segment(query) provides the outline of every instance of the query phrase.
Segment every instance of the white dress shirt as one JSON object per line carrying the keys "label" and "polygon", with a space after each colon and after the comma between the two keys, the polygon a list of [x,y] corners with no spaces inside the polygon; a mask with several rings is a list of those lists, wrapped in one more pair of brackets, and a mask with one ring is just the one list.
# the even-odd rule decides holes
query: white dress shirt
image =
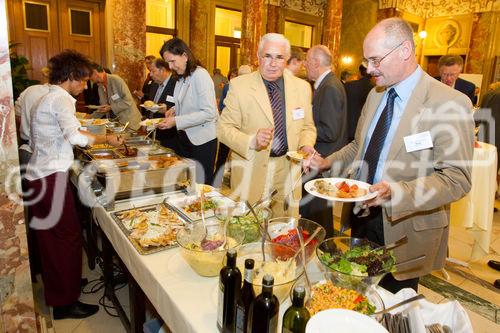
{"label": "white dress shirt", "polygon": [[[15,114],[21,118],[20,127],[20,135],[21,139],[30,142],[30,115],[33,109],[37,106],[40,99],[49,92],[49,84],[44,84],[42,85],[34,85],[27,88],[21,93],[15,103]],[[31,152],[29,144],[24,144],[19,148]]]}
{"label": "white dress shirt", "polygon": [[332,70],[327,70],[321,74],[314,83],[314,90],[316,90],[319,86],[323,80],[331,71]]}
{"label": "white dress shirt", "polygon": [[56,172],[66,172],[74,162],[73,145],[86,146],[89,141],[87,137],[79,132],[81,125],[75,115],[76,110],[75,105],[76,100],[65,90],[57,85],[50,85],[48,94],[41,98],[37,107],[32,110],[30,126],[31,134],[30,143],[33,153],[26,170],[26,179],[31,180],[40,179]]}

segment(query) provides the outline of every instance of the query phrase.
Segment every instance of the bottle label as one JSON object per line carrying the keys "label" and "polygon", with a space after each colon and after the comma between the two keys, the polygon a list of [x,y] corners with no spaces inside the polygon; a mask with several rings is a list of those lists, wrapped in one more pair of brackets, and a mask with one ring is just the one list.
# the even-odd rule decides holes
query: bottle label
{"label": "bottle label", "polygon": [[244,333],[245,331],[245,311],[244,307],[240,305],[236,305],[236,319],[235,323],[236,329],[235,333]]}
{"label": "bottle label", "polygon": [[244,280],[248,282],[249,283],[253,283],[253,269],[245,269],[244,276]]}
{"label": "bottle label", "polygon": [[272,317],[270,318],[269,327],[269,331],[267,332],[278,332],[278,313],[277,313]]}
{"label": "bottle label", "polygon": [[224,296],[224,284],[220,281],[219,280],[218,297],[217,316],[217,323],[219,327],[222,327],[223,320],[223,316]]}

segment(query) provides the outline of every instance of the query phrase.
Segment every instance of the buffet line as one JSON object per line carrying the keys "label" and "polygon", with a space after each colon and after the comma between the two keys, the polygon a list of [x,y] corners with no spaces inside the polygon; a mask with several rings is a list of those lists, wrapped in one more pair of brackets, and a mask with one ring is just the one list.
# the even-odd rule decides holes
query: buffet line
{"label": "buffet line", "polygon": [[247,203],[234,201],[210,186],[195,184],[195,164],[159,144],[154,138],[128,130],[120,124],[102,120],[82,120],[82,124],[95,133],[118,133],[125,138],[125,144],[119,148],[97,145],[78,150],[76,155],[80,163],[74,170],[80,193],[98,203],[93,209],[95,219],[132,276],[173,332],[279,332],[326,332],[325,327],[345,327],[340,332],[367,330],[371,332],[410,332],[409,318],[402,317],[396,326],[384,312],[385,306],[377,284],[384,275],[395,270],[397,266],[392,251],[365,240],[346,237],[325,238],[325,229],[316,222],[300,218],[272,217],[267,200],[253,207]]}

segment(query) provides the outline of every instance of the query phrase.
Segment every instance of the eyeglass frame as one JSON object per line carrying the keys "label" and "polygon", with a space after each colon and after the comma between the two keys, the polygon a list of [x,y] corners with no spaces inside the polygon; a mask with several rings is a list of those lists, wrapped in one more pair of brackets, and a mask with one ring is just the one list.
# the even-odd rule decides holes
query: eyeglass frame
{"label": "eyeglass frame", "polygon": [[270,54],[266,53],[264,55],[260,55],[260,57],[263,61],[264,62],[268,64],[272,63],[274,61],[277,63],[282,63],[286,61],[286,60],[285,56],[281,55],[278,55],[274,57]]}
{"label": "eyeglass frame", "polygon": [[368,67],[371,62],[373,68],[378,68],[383,60],[387,57],[398,48],[403,45],[403,43],[407,40],[403,40],[402,42],[393,48],[387,53],[379,59],[375,58],[376,59],[363,59],[362,64],[365,68],[369,68]]}

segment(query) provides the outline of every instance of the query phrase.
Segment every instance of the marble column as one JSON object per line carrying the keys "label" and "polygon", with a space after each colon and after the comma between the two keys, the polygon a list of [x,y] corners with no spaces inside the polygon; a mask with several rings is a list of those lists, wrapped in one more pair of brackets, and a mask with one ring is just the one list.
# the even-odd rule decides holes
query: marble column
{"label": "marble column", "polygon": [[123,78],[131,91],[142,88],[144,68],[142,61],[144,58],[146,50],[146,43],[145,39],[146,27],[145,10],[146,12],[145,1],[127,0],[113,0],[112,4],[113,44],[113,49],[114,57],[111,71]]}
{"label": "marble column", "polygon": [[483,69],[488,57],[494,57],[493,52],[489,49],[494,48],[495,44],[492,38],[495,31],[495,15],[493,12],[477,13],[473,21],[469,51],[465,72],[468,73],[484,74]]}
{"label": "marble column", "polygon": [[338,68],[338,64],[340,53],[340,40],[341,36],[342,14],[342,0],[328,0],[326,6],[325,14],[324,19],[324,24],[322,42],[325,45],[329,48],[332,54],[332,65],[334,71]]}
{"label": "marble column", "polygon": [[20,187],[18,151],[14,111],[11,72],[9,54],[9,40],[7,32],[7,10],[5,1],[0,1],[0,185],[0,306],[0,332],[35,332],[37,328],[35,319],[34,304],[26,237],[26,230],[24,222],[23,202],[16,190]]}
{"label": "marble column", "polygon": [[213,68],[214,60],[214,50],[215,38],[214,34],[215,16],[215,2],[212,0],[191,0],[190,5],[190,38],[189,45],[194,54],[204,67],[209,71]]}
{"label": "marble column", "polygon": [[262,35],[262,23],[264,7],[264,0],[256,0],[254,1],[243,1],[242,16],[242,30],[240,54],[240,64],[248,64],[256,68],[258,67],[257,49],[259,41]]}
{"label": "marble column", "polygon": [[280,33],[280,13],[281,11],[279,6],[268,4],[267,9],[267,10],[266,34],[267,33],[273,32]]}

